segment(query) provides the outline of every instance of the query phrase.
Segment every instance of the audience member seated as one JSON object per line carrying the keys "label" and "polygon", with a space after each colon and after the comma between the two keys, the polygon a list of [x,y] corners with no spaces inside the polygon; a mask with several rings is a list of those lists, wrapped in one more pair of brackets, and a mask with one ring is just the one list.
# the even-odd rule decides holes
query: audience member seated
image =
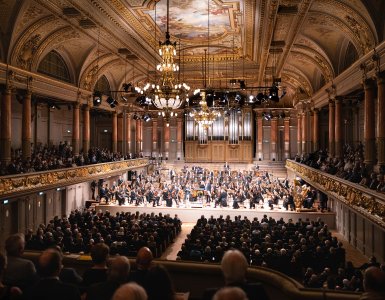
{"label": "audience member seated", "polygon": [[80,294],[78,288],[70,284],[64,283],[59,280],[59,276],[62,266],[62,256],[60,252],[55,249],[50,248],[42,252],[39,258],[38,263],[38,272],[41,278],[37,283],[37,284],[33,286],[29,292],[27,292],[26,299],[53,300],[51,299],[60,300],[80,300]]}
{"label": "audience member seated", "polygon": [[107,277],[107,262],[109,255],[109,248],[106,244],[102,243],[98,243],[91,248],[91,256],[93,264],[94,264],[92,268],[86,270],[83,275],[83,286],[87,287],[93,284],[101,282],[106,281]]}
{"label": "audience member seated", "polygon": [[20,288],[23,292],[30,287],[35,283],[37,279],[36,270],[34,264],[29,260],[25,259],[21,257],[24,251],[25,243],[24,236],[21,234],[15,234],[8,237],[5,242],[5,248],[7,255],[7,267],[4,273],[4,284],[8,286],[16,286]]}
{"label": "audience member seated", "polygon": [[139,284],[140,285],[148,292],[151,285],[148,274],[149,270],[153,263],[153,255],[151,251],[148,247],[143,247],[139,249],[139,250],[136,257],[136,268],[135,270],[130,278],[130,280]]}
{"label": "audience member seated", "polygon": [[[124,283],[128,282],[130,273],[130,263],[127,257],[123,256],[118,256],[112,260],[108,270],[108,275],[106,281],[94,284],[89,287],[85,299],[88,300],[110,300],[119,287]],[[125,298],[116,298],[119,299],[127,299]]]}
{"label": "audience member seated", "polygon": [[[247,282],[246,278],[246,274],[248,266],[248,263],[243,253],[238,250],[228,250],[224,255],[222,259],[221,266],[222,271],[224,278],[226,286],[234,287],[238,287],[242,289],[246,294],[249,299],[269,299],[261,283],[251,283]],[[212,299],[212,296],[217,292],[218,288],[212,289],[207,289],[204,293],[203,299]]]}
{"label": "audience member seated", "polygon": [[219,289],[214,295],[212,299],[215,300],[249,300],[247,297],[246,293],[240,288],[238,287],[226,287]]}
{"label": "audience member seated", "polygon": [[153,265],[148,271],[147,275],[149,284],[146,291],[148,296],[148,300],[155,300],[159,299],[166,300],[177,300],[181,298],[178,298],[174,288],[173,283],[167,270],[161,265]]}
{"label": "audience member seated", "polygon": [[385,299],[385,273],[378,268],[379,267],[372,267],[374,266],[367,268],[364,274],[364,279],[363,283],[365,292],[361,295],[360,300],[381,300]]}
{"label": "audience member seated", "polygon": [[13,300],[20,299],[22,295],[22,291],[17,287],[10,286],[4,285],[2,281],[4,272],[6,267],[6,258],[1,252],[0,255],[0,299],[3,300]]}
{"label": "audience member seated", "polygon": [[145,290],[139,285],[135,283],[126,283],[117,289],[112,298],[112,300],[148,300],[147,295]]}

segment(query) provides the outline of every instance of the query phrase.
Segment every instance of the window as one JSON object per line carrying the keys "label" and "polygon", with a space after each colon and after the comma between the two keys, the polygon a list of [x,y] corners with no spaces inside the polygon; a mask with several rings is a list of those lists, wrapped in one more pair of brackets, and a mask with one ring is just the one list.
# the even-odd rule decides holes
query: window
{"label": "window", "polygon": [[103,74],[96,83],[94,89],[94,91],[99,91],[104,95],[110,96],[110,86],[107,78]]}
{"label": "window", "polygon": [[66,64],[61,56],[55,51],[51,51],[46,55],[40,63],[38,68],[38,72],[49,76],[57,79],[63,81],[71,83],[71,78]]}

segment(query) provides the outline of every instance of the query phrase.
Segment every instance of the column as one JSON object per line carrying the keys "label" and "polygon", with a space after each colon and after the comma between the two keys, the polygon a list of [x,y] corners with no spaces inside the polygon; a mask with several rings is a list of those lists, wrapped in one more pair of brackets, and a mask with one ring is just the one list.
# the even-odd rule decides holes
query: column
{"label": "column", "polygon": [[156,158],[160,157],[159,156],[159,152],[158,145],[157,140],[158,142],[158,131],[157,127],[158,125],[158,120],[156,119],[152,119],[152,156]]}
{"label": "column", "polygon": [[335,152],[335,107],[334,100],[330,99],[329,102],[329,139],[328,148],[329,156],[334,158]]}
{"label": "column", "polygon": [[183,158],[183,127],[182,118],[179,117],[177,120],[177,159],[180,160]]}
{"label": "column", "polygon": [[1,159],[2,163],[7,165],[11,160],[11,103],[11,89],[5,89],[2,94],[1,109],[1,131],[0,129],[1,136],[0,141]]}
{"label": "column", "polygon": [[118,132],[117,134],[118,128],[117,113],[115,110],[112,114],[112,152],[117,152],[117,140]]}
{"label": "column", "polygon": [[377,75],[378,100],[377,109],[377,145],[378,165],[380,170],[384,170],[385,166],[385,70]]}
{"label": "column", "polygon": [[22,113],[22,155],[23,159],[25,159],[29,157],[31,157],[31,92],[27,91],[25,95],[24,94]]}
{"label": "column", "polygon": [[169,123],[164,120],[163,119],[164,135],[164,144],[163,159],[168,159],[169,152],[170,136],[170,130]]}
{"label": "column", "polygon": [[80,106],[79,102],[75,102],[73,105],[73,119],[72,138],[72,145],[73,155],[75,155],[75,156],[79,154],[80,126]]}
{"label": "column", "polygon": [[300,112],[297,116],[297,155],[302,155],[302,113]]}
{"label": "column", "polygon": [[354,123],[353,134],[353,142],[356,147],[360,142],[360,120],[359,113],[360,115],[359,103],[356,103],[354,107],[353,108]]}
{"label": "column", "polygon": [[136,155],[139,155],[141,150],[140,144],[141,136],[141,123],[139,119],[137,119],[136,122],[136,146],[135,144]]}
{"label": "column", "polygon": [[343,156],[343,146],[342,125],[342,101],[341,97],[336,97],[335,102],[335,157],[340,158]]}
{"label": "column", "polygon": [[284,120],[284,155],[285,159],[289,159],[290,157],[290,117],[286,117]]}
{"label": "column", "polygon": [[90,146],[90,106],[91,105],[87,104],[84,106],[83,113],[83,153],[88,154],[88,153]]}
{"label": "column", "polygon": [[126,122],[127,122],[126,127],[126,140],[127,144],[126,148],[127,154],[132,154],[131,139],[131,119],[132,115],[131,114],[127,114],[127,117]]}
{"label": "column", "polygon": [[117,151],[121,153],[123,153],[123,114],[119,114],[117,118]]}
{"label": "column", "polygon": [[257,120],[257,142],[258,154],[258,158],[259,160],[263,160],[263,122],[262,113],[260,116],[257,112],[256,116]]}
{"label": "column", "polygon": [[306,109],[303,114],[302,117],[302,153],[306,154],[310,152],[311,148],[311,139],[309,133],[309,120],[310,114],[309,116],[309,111]]}
{"label": "column", "polygon": [[364,148],[364,162],[369,169],[372,169],[375,159],[375,127],[374,100],[375,94],[374,85],[374,81],[370,79],[366,79],[364,83],[365,96],[364,105],[364,143],[365,141]]}
{"label": "column", "polygon": [[315,108],[314,107],[312,118],[313,116],[312,123],[312,151],[318,151],[319,149],[319,109]]}
{"label": "column", "polygon": [[277,145],[278,127],[278,118],[275,116],[273,116],[271,120],[271,127],[270,154],[270,159],[275,161],[277,157]]}

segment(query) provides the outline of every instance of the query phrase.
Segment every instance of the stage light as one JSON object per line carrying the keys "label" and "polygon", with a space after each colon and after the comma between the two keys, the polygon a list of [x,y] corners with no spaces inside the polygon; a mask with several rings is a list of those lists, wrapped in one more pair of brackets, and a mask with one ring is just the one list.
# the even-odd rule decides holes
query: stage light
{"label": "stage light", "polygon": [[237,83],[236,79],[230,79],[230,81],[229,81],[231,86],[232,86],[236,85],[236,81]]}
{"label": "stage light", "polygon": [[246,85],[244,80],[239,80],[240,88],[240,89],[245,90],[246,89]]}
{"label": "stage light", "polygon": [[97,91],[95,91],[93,95],[93,105],[96,106],[100,106],[102,102],[102,96],[101,92]]}
{"label": "stage light", "polygon": [[109,96],[107,99],[107,102],[110,106],[112,108],[116,107],[118,104],[118,103],[113,97]]}
{"label": "stage light", "polygon": [[150,115],[146,114],[143,116],[143,120],[146,122],[149,122],[151,119]]}
{"label": "stage light", "polygon": [[130,84],[132,83],[124,83],[123,86],[123,90],[126,92],[128,92],[130,89],[132,85]]}

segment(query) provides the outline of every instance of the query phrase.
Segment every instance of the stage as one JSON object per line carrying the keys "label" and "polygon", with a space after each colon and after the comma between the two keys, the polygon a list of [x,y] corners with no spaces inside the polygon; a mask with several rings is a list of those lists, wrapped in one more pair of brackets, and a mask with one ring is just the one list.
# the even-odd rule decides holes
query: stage
{"label": "stage", "polygon": [[277,220],[281,218],[286,222],[291,218],[295,223],[299,218],[313,220],[320,218],[327,224],[330,229],[335,229],[335,213],[331,212],[323,212],[318,211],[310,212],[305,212],[287,211],[283,208],[276,207],[272,210],[266,206],[262,208],[259,206],[255,209],[244,208],[234,209],[230,207],[216,208],[210,206],[202,207],[190,207],[195,205],[192,201],[190,204],[184,207],[167,207],[164,205],[155,207],[151,206],[141,205],[137,206],[133,205],[123,205],[121,206],[113,204],[106,205],[100,204],[95,205],[96,211],[101,210],[104,212],[107,210],[113,214],[117,212],[137,212],[149,214],[152,213],[158,214],[158,213],[174,215],[177,214],[183,223],[195,223],[203,214],[206,218],[212,216],[217,218],[222,214],[225,218],[228,214],[233,220],[235,216],[247,216],[247,218],[251,220],[256,216],[260,221],[264,214]]}

